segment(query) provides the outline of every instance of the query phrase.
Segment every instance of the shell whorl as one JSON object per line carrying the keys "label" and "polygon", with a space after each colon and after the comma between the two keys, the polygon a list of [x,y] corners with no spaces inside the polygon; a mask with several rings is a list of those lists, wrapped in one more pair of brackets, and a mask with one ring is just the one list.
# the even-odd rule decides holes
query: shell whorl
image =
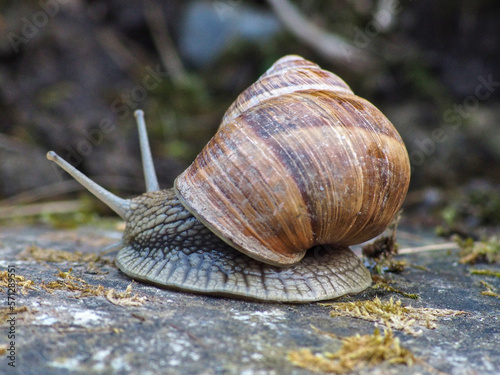
{"label": "shell whorl", "polygon": [[321,90],[332,91],[343,93],[353,94],[350,88],[343,80],[333,73],[323,70],[316,64],[302,58],[296,55],[290,55],[282,57],[278,60],[252,85],[239,95],[225,113],[220,125],[220,129],[247,110],[264,101],[282,95],[299,91],[310,90],[316,91]]}
{"label": "shell whorl", "polygon": [[309,248],[321,244],[352,245],[373,238],[385,229],[401,206],[408,188],[410,173],[408,154],[400,136],[392,125],[378,109],[362,98],[356,96],[340,78],[297,56],[287,56],[277,61],[257,82],[244,92],[228,110],[218,131],[189,168],[176,179],[175,186],[177,195],[189,211],[227,243],[254,258],[270,264],[289,265],[298,262]]}

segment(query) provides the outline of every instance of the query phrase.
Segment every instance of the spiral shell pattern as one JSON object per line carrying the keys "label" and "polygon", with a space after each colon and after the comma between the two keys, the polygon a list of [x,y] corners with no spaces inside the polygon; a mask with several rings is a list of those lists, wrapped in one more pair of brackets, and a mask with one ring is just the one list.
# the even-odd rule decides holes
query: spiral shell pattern
{"label": "spiral shell pattern", "polygon": [[274,265],[287,266],[300,261],[308,249],[316,245],[325,244],[348,246],[366,241],[380,234],[389,225],[400,208],[407,193],[410,177],[409,158],[403,141],[389,120],[371,103],[353,94],[345,82],[335,75],[298,56],[286,56],[279,60],[255,83],[240,95],[227,111],[219,129],[188,169],[179,176],[175,183],[176,194],[188,210],[224,241],[255,259]]}

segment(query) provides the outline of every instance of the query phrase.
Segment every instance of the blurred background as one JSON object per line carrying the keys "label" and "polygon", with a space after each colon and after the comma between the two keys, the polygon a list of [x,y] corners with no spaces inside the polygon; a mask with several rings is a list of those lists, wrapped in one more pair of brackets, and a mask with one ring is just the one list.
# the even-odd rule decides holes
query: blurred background
{"label": "blurred background", "polygon": [[162,187],[170,187],[176,176],[186,168],[214,133],[224,113],[234,99],[281,56],[296,53],[341,76],[357,94],[374,103],[391,120],[406,142],[412,165],[412,182],[404,208],[403,221],[411,225],[437,227],[442,235],[457,233],[479,237],[486,231],[496,230],[500,223],[500,49],[500,5],[499,1],[373,0],[330,1],[296,0],[171,0],[165,1],[109,0],[0,1],[0,219],[4,223],[28,220],[63,225],[70,225],[111,213],[45,158],[47,150],[54,150],[76,167],[121,197],[139,195],[144,188],[133,110],[141,107],[145,112],[156,165]]}

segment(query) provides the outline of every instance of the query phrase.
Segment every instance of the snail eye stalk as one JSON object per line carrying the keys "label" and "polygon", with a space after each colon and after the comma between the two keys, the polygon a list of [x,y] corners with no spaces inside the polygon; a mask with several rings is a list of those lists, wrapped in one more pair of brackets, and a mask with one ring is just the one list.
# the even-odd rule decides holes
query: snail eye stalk
{"label": "snail eye stalk", "polygon": [[143,168],[146,186],[146,191],[151,192],[160,190],[158,181],[156,173],[154,168],[150,146],[147,133],[146,128],[144,117],[144,112],[141,110],[136,110],[134,113],[137,122]]}

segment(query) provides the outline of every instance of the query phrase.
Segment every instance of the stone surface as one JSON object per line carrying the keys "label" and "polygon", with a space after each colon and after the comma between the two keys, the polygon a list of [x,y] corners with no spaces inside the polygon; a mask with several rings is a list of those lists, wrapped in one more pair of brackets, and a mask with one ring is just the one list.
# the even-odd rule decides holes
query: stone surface
{"label": "stone surface", "polygon": [[[16,296],[16,307],[26,306],[30,311],[17,314],[16,322],[16,368],[9,367],[5,353],[0,360],[0,373],[31,375],[79,373],[84,374],[191,374],[310,374],[307,370],[296,367],[287,360],[287,351],[302,347],[312,348],[313,352],[336,351],[342,342],[312,330],[311,325],[342,337],[373,332],[376,324],[352,318],[330,318],[329,308],[316,303],[300,305],[259,303],[175,292],[132,281],[110,262],[91,267],[84,263],[46,262],[20,258],[19,254],[32,245],[45,249],[55,249],[93,253],[114,242],[120,237],[120,232],[86,228],[65,231],[36,227],[2,227],[0,231],[0,271],[5,271],[8,265],[15,265],[16,274],[33,280],[37,289]],[[427,270],[408,266],[402,274],[385,276],[394,280],[393,286],[409,293],[418,293],[420,298],[415,301],[390,292],[370,289],[354,297],[343,297],[341,301],[368,300],[377,295],[384,301],[392,297],[412,306],[464,310],[470,314],[451,318],[440,318],[434,330],[425,329],[421,336],[416,337],[395,331],[402,344],[429,365],[417,364],[410,368],[384,364],[354,372],[362,374],[421,374],[442,372],[453,374],[498,374],[500,370],[500,299],[480,294],[483,289],[479,281],[484,280],[500,288],[500,278],[470,275],[471,266],[459,265],[456,251],[442,250],[399,256],[410,264],[424,266]],[[78,292],[56,290],[51,293],[40,287],[42,280],[46,284],[57,280],[59,271],[67,272],[71,267],[73,274],[89,284],[124,292],[130,283],[133,292],[143,304],[138,306],[115,305],[105,296],[78,297]],[[402,247],[425,245],[438,242],[435,238],[408,230],[399,232],[399,241]],[[2,317],[0,345],[7,342],[7,321]],[[7,306],[7,293],[4,287],[0,293],[3,308]],[[491,266],[478,265],[474,268],[499,269]],[[114,255],[105,255],[111,261]]]}

